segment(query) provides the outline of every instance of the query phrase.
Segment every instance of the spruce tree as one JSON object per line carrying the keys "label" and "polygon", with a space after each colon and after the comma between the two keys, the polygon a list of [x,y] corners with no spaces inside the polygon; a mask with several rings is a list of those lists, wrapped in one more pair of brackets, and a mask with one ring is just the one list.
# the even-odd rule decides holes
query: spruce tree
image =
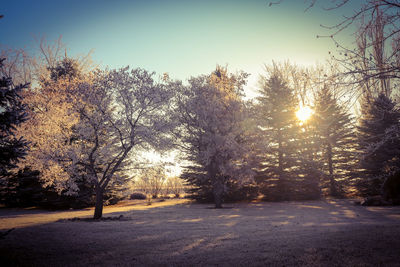
{"label": "spruce tree", "polygon": [[289,87],[277,70],[268,77],[262,77],[260,84],[261,87],[259,91],[260,95],[257,99],[259,103],[258,109],[259,113],[258,125],[264,133],[264,138],[268,138],[269,148],[264,157],[259,176],[260,182],[266,186],[267,182],[266,179],[271,179],[275,181],[279,195],[274,198],[279,199],[285,199],[288,192],[288,180],[290,175],[294,173],[294,157],[298,127],[298,122],[295,115],[296,108],[298,107],[298,101],[294,93],[293,89]]}
{"label": "spruce tree", "polygon": [[[26,154],[27,142],[21,137],[17,137],[14,128],[27,119],[26,108],[22,101],[21,93],[29,84],[14,86],[10,77],[2,77],[0,80],[0,179],[10,175],[10,170],[16,167],[16,163]],[[0,59],[0,68],[2,67],[4,59]]]}
{"label": "spruce tree", "polygon": [[208,75],[204,75],[190,79],[187,87],[181,86],[181,92],[177,108],[177,117],[181,123],[178,133],[186,160],[192,165],[184,169],[182,177],[188,184],[193,185],[191,192],[194,198],[206,200],[212,198],[216,208],[221,208],[222,204],[230,190],[236,187],[236,180],[240,185],[252,179],[253,173],[251,169],[251,142],[249,142],[246,128],[247,110],[241,94],[247,75],[246,73],[232,74],[228,73],[227,68],[217,67],[216,71]]}
{"label": "spruce tree", "polygon": [[383,94],[380,94],[377,98],[365,97],[363,100],[361,110],[362,112],[358,127],[358,143],[360,151],[360,156],[359,161],[362,168],[360,172],[361,179],[360,186],[361,191],[366,195],[373,195],[380,194],[382,183],[392,170],[400,168],[400,162],[398,158],[400,150],[400,143],[397,138],[389,138],[394,131],[397,135],[397,130],[400,116],[400,112],[395,102]]}
{"label": "spruce tree", "polygon": [[[21,92],[29,85],[27,84],[14,86],[10,77],[1,77],[0,82],[0,202],[5,203],[6,198],[15,192],[17,185],[15,182],[14,176],[11,170],[17,167],[18,161],[26,155],[26,153],[28,142],[21,137],[16,137],[16,127],[28,118],[25,110],[25,106],[22,102]],[[4,59],[0,59],[0,68],[2,68]]]}
{"label": "spruce tree", "polygon": [[334,196],[341,196],[343,182],[348,181],[355,162],[355,133],[352,119],[349,113],[346,109],[344,105],[339,104],[337,100],[331,92],[328,87],[324,87],[321,91],[317,93],[315,100],[315,111],[314,115],[315,129],[322,154],[323,170],[328,173],[330,194]]}

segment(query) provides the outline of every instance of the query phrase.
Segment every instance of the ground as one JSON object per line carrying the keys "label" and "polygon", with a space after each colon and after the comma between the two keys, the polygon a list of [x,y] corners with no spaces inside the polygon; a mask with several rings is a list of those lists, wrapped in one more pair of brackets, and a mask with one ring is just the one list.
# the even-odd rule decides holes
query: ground
{"label": "ground", "polygon": [[169,200],[148,206],[139,201],[127,202],[115,206],[105,207],[105,216],[123,216],[121,220],[103,221],[65,220],[68,218],[90,216],[94,210],[54,212],[34,210],[0,209],[0,229],[17,228],[0,241],[0,266],[41,266],[218,266],[294,266],[298,265],[317,266],[400,266],[400,207],[366,207],[354,205],[351,200],[329,200],[304,202],[254,203],[226,204],[226,209],[213,209],[211,204],[196,204],[183,200]]}

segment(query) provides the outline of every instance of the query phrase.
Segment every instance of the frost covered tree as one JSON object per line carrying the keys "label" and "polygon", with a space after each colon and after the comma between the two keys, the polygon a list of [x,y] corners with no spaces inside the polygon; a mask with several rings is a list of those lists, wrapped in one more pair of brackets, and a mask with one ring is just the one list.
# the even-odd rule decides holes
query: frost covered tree
{"label": "frost covered tree", "polygon": [[365,97],[361,107],[361,116],[358,127],[358,144],[361,151],[360,164],[363,169],[360,174],[363,178],[362,187],[363,192],[370,195],[381,193],[381,186],[387,175],[394,171],[397,171],[400,166],[400,160],[398,156],[400,152],[400,143],[398,138],[400,113],[394,102],[382,93],[377,98]]}
{"label": "frost covered tree", "polygon": [[204,75],[189,79],[189,86],[181,86],[182,90],[178,98],[178,111],[180,123],[180,135],[183,151],[186,155],[186,159],[193,164],[184,171],[182,176],[188,183],[194,186],[198,194],[212,192],[215,208],[221,208],[224,196],[229,181],[236,180],[243,183],[254,175],[251,169],[251,148],[246,136],[245,122],[246,118],[246,110],[245,103],[242,99],[242,92],[247,73],[229,74],[226,68],[217,67],[216,71],[209,75]]}
{"label": "frost covered tree", "polygon": [[[60,203],[64,202],[63,206],[89,206],[94,204],[94,184],[88,177],[86,170],[77,164],[76,155],[84,153],[81,145],[83,141],[78,131],[82,121],[79,108],[87,103],[87,96],[80,90],[93,81],[96,73],[87,71],[78,59],[65,57],[44,69],[39,79],[38,86],[29,90],[25,94],[25,102],[29,108],[30,120],[19,127],[18,132],[26,137],[31,143],[31,147],[25,159],[20,165],[21,170],[28,168],[40,172],[40,179],[45,191],[56,192],[61,196],[53,201]],[[106,202],[110,203],[120,198],[124,182],[126,175],[120,173],[120,181],[111,182],[107,189]]]}
{"label": "frost covered tree", "polygon": [[43,75],[35,88],[31,88],[24,93],[24,102],[27,106],[30,119],[18,127],[18,134],[26,137],[30,144],[29,152],[19,166],[21,170],[28,168],[39,171],[41,181],[44,187],[53,188],[55,191],[69,195],[74,194],[78,189],[74,183],[70,183],[70,177],[73,176],[77,179],[78,175],[75,170],[73,159],[74,152],[77,148],[76,138],[76,134],[74,128],[80,120],[79,115],[74,107],[75,103],[83,101],[79,96],[77,89],[80,83],[89,81],[89,75],[82,78],[78,78],[67,74],[54,80],[50,71],[47,76]]}
{"label": "frost covered tree", "polygon": [[[0,82],[0,179],[3,179],[9,176],[10,170],[16,167],[19,160],[25,156],[28,143],[22,136],[18,137],[16,134],[16,127],[27,120],[26,107],[22,101],[22,94],[29,84],[14,86],[10,77],[1,77]],[[4,59],[0,59],[0,68],[2,68]]]}
{"label": "frost covered tree", "polygon": [[322,151],[322,156],[321,161],[323,162],[324,170],[328,172],[330,193],[333,197],[339,195],[341,191],[340,184],[350,178],[350,174],[355,164],[356,147],[355,131],[352,118],[343,104],[340,104],[331,91],[328,86],[324,86],[317,94],[314,101],[314,115],[312,119],[315,126],[320,151]]}
{"label": "frost covered tree", "polygon": [[80,71],[79,65],[69,59],[65,59],[49,69],[48,75],[41,76],[39,86],[27,92],[26,97],[32,119],[20,126],[19,133],[26,134],[32,145],[29,153],[20,168],[29,167],[40,172],[40,179],[44,186],[54,188],[59,194],[76,195],[82,188],[78,185],[83,182],[94,187],[96,199],[95,219],[100,218],[102,214],[104,195],[115,193],[109,191],[116,186],[120,188],[126,178],[125,170],[130,163],[133,150],[153,147],[160,148],[166,145],[166,128],[169,122],[167,108],[174,91],[165,85],[154,81],[153,74],[141,69],[137,69],[130,72],[126,69],[108,71],[95,71],[87,73]]}
{"label": "frost covered tree", "polygon": [[79,115],[80,119],[77,129],[80,148],[75,156],[76,166],[81,166],[95,186],[96,202],[94,218],[98,219],[102,216],[103,204],[103,196],[110,182],[119,178],[118,172],[122,170],[129,162],[134,154],[150,148],[160,150],[170,146],[171,142],[169,132],[171,125],[169,106],[175,92],[168,84],[156,82],[153,78],[154,74],[142,69],[134,69],[129,71],[127,67],[123,69],[97,73],[95,79],[89,83],[79,85],[79,95],[87,101],[76,104],[76,109]]}

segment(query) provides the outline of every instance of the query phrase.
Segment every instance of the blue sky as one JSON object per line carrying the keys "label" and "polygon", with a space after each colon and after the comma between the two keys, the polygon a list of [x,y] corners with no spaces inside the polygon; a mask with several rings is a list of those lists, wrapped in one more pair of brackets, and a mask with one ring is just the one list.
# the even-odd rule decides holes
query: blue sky
{"label": "blue sky", "polygon": [[[278,61],[289,60],[301,65],[310,65],[328,59],[328,51],[335,50],[332,41],[328,39],[317,39],[315,35],[328,33],[319,24],[332,25],[340,21],[342,15],[357,7],[358,1],[344,9],[326,12],[319,6],[304,12],[307,4],[299,0],[285,0],[281,4],[270,7],[267,0],[216,0],[212,1],[152,0],[129,1],[125,0],[83,0],[55,1],[3,0],[0,11],[5,16],[0,21],[0,43],[3,47],[24,48],[33,52],[35,45],[34,36],[45,36],[49,40],[57,39],[61,35],[69,50],[70,55],[85,54],[93,49],[93,60],[101,66],[117,68],[129,65],[133,67],[141,67],[161,73],[168,72],[172,78],[184,79],[197,75],[211,72],[217,64],[227,65],[231,71],[243,70],[252,74],[248,89],[254,88],[258,75],[263,69],[263,64]],[[352,37],[345,33],[339,36],[344,43],[351,45]],[[319,3],[327,4],[327,0]]]}

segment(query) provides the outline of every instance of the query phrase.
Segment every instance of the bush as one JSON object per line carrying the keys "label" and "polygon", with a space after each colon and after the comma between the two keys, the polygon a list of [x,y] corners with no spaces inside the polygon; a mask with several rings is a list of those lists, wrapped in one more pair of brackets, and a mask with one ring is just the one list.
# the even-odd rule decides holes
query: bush
{"label": "bush", "polygon": [[134,192],[136,193],[132,193],[130,196],[130,200],[138,199],[142,200],[146,199],[146,195],[142,193],[138,192]]}

